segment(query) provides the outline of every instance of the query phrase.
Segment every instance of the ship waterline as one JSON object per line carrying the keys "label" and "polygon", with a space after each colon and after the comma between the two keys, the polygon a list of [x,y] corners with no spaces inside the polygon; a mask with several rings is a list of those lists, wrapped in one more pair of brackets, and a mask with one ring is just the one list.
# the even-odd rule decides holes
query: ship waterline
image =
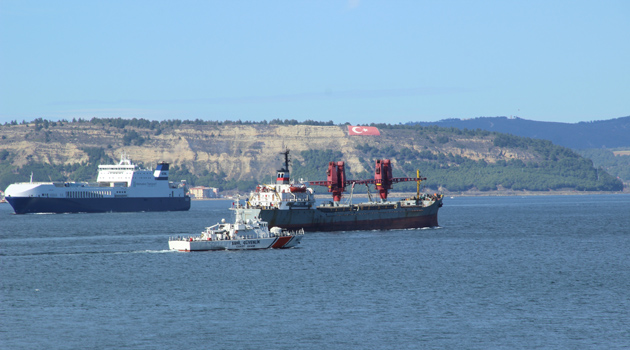
{"label": "ship waterline", "polygon": [[90,198],[76,199],[54,198],[22,197],[9,197],[7,200],[15,210],[15,214],[50,213],[91,213],[114,212],[141,212],[164,211],[185,211],[189,210],[191,204],[190,197],[185,197],[163,198],[148,197],[140,198]]}
{"label": "ship waterline", "polygon": [[258,217],[272,225],[288,229],[294,229],[303,228],[306,232],[322,231],[382,230],[434,227],[438,227],[438,210],[439,206],[437,202],[431,206],[419,208],[415,207],[406,208],[400,207],[389,209],[365,209],[356,205],[335,208],[336,210],[328,210],[318,208],[299,210],[255,209],[246,209],[249,215]]}

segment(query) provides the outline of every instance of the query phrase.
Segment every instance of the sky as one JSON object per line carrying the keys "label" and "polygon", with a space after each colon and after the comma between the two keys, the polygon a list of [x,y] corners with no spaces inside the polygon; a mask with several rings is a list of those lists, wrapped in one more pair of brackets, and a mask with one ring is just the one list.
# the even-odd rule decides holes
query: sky
{"label": "sky", "polygon": [[310,120],[358,125],[501,116],[570,123],[618,118],[630,115],[630,0],[579,1],[510,1],[286,0],[255,1],[65,0],[50,1],[0,0],[0,123],[17,121],[106,118],[257,121],[280,119]]}

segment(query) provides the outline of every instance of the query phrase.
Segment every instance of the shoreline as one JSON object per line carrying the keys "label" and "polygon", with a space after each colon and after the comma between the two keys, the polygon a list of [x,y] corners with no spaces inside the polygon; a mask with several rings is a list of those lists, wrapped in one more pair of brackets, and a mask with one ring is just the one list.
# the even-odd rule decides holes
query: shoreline
{"label": "shoreline", "polygon": [[[445,191],[447,192],[440,192],[446,197],[470,197],[493,196],[535,196],[568,195],[598,195],[621,194],[630,194],[630,191],[574,191],[570,190],[562,191],[522,191],[500,190],[496,190],[492,191],[475,191],[453,192]],[[416,195],[416,192],[390,192],[388,197],[396,196],[403,198],[411,197]],[[356,198],[361,196],[354,194]]]}
{"label": "shoreline", "polygon": [[[564,196],[583,195],[607,195],[616,194],[621,195],[626,194],[630,194],[630,190],[624,189],[624,191],[616,191],[612,192],[608,191],[528,191],[511,191],[507,190],[499,191],[476,191],[454,192],[441,192],[446,197],[476,197],[499,196],[547,196],[560,195]],[[390,198],[407,198],[415,196],[417,192],[390,192],[388,196]],[[226,197],[222,198],[192,198],[193,201],[218,200],[236,200],[233,198]],[[315,199],[324,199],[331,198],[331,194],[325,193],[327,194],[315,194]],[[353,197],[358,198],[366,198],[368,197],[366,193],[362,193],[360,194],[353,194]],[[248,197],[246,196],[241,196],[241,201]],[[343,198],[349,197],[349,194],[344,194]],[[379,196],[373,194],[373,198]],[[426,191],[420,193],[431,193]]]}

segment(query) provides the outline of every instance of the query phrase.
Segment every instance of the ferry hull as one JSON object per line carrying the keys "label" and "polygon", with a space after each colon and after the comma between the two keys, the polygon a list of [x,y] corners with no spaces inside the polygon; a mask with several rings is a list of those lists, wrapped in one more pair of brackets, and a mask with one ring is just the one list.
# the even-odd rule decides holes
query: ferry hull
{"label": "ferry hull", "polygon": [[6,197],[7,200],[13,208],[16,214],[43,213],[90,213],[113,212],[139,212],[162,211],[185,211],[189,210],[191,205],[189,197],[154,198],[51,198],[26,197]]}
{"label": "ferry hull", "polygon": [[259,216],[261,220],[267,221],[270,227],[275,226],[290,230],[302,228],[306,231],[341,231],[364,230],[382,230],[438,227],[438,217],[439,201],[434,204],[427,207],[398,207],[394,209],[361,210],[356,206],[347,210],[341,209],[323,209],[319,208],[298,210],[258,209],[247,209],[250,215]]}

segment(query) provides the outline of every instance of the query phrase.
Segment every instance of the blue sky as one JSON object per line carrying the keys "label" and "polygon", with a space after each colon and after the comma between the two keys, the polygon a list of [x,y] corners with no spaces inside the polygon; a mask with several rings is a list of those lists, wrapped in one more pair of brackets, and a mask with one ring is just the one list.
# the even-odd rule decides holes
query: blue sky
{"label": "blue sky", "polygon": [[512,116],[541,121],[576,122],[617,118],[630,115],[630,1],[380,1],[356,0],[324,1],[161,1],[155,0],[61,1],[0,0],[0,122],[30,120],[40,117],[51,120],[100,117],[144,118],[152,120],[177,119],[231,120],[254,121],[284,119],[348,122],[355,124],[408,122],[486,116]]}

